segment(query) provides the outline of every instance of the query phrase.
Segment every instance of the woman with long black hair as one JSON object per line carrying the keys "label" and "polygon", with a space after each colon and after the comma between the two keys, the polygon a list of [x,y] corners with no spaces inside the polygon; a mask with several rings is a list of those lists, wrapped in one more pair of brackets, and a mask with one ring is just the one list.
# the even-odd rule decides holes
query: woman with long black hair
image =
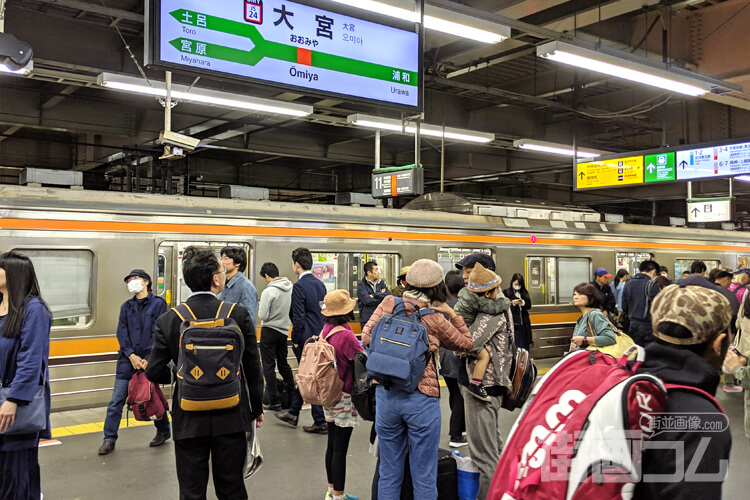
{"label": "woman with long black hair", "polygon": [[[6,398],[0,405],[0,500],[37,500],[41,498],[38,453],[39,438],[51,438],[49,421],[50,407],[50,396],[48,378],[49,339],[51,323],[51,317],[46,305],[41,299],[38,283],[32,262],[28,257],[14,252],[8,252],[0,255],[0,373],[0,383],[8,392],[2,391]],[[18,432],[27,423],[17,418],[19,408],[32,404],[41,385],[43,385],[45,408],[43,429]]]}
{"label": "woman with long black hair", "polygon": [[528,350],[533,343],[532,333],[529,310],[532,306],[530,295],[525,286],[525,282],[524,277],[519,273],[515,273],[511,280],[511,286],[503,290],[503,294],[511,301],[511,311],[513,316],[514,330],[514,338],[516,346]]}

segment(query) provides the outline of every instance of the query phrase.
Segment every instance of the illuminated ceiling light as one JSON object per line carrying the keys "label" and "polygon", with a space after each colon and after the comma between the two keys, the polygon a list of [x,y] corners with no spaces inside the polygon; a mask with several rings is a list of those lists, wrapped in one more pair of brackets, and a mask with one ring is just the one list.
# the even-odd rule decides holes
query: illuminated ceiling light
{"label": "illuminated ceiling light", "polygon": [[5,65],[0,63],[0,73],[4,73],[22,76],[26,76],[30,74],[33,70],[33,61],[30,61],[26,66],[20,69],[16,70],[12,70]]}
{"label": "illuminated ceiling light", "polygon": [[742,175],[734,177],[735,180],[738,180],[744,182],[750,182],[750,175]]}
{"label": "illuminated ceiling light", "polygon": [[[417,131],[414,122],[407,122],[403,128],[401,120],[368,115],[354,114],[348,116],[347,121],[352,125],[370,128],[413,134]],[[449,127],[445,127],[444,135],[445,139],[465,142],[484,143],[489,143],[495,139],[494,134]],[[443,129],[440,125],[428,124],[420,124],[420,134],[427,136],[441,138],[443,137]]]}
{"label": "illuminated ceiling light", "polygon": [[553,41],[537,47],[537,56],[589,70],[691,96],[699,96],[712,92],[719,93],[733,91],[742,91],[742,87],[675,68],[667,69],[667,65],[660,65],[654,62],[623,52],[612,49],[589,49],[559,41]]}
{"label": "illuminated ceiling light", "polygon": [[[520,139],[514,141],[514,147],[541,152],[572,157],[574,154],[574,149],[572,146],[529,139]],[[610,153],[605,151],[595,150],[588,148],[579,148],[577,152],[579,158],[593,158]]]}
{"label": "illuminated ceiling light", "polygon": [[[424,20],[425,29],[436,31],[459,37],[490,44],[498,43],[510,37],[510,28],[502,25],[450,10],[430,5],[425,5]],[[349,0],[332,0],[351,7],[355,7],[411,22],[417,23],[421,20],[415,11],[398,7],[372,0],[360,0],[354,3]]]}
{"label": "illuminated ceiling light", "polygon": [[[313,113],[313,106],[289,103],[214,90],[194,87],[188,92],[188,86],[173,84],[171,94],[172,99],[216,106],[254,111],[298,117],[304,117]],[[111,89],[162,97],[166,97],[166,87],[165,82],[151,81],[151,86],[141,78],[125,75],[119,75],[111,73],[101,73],[98,77],[97,81],[99,85]]]}

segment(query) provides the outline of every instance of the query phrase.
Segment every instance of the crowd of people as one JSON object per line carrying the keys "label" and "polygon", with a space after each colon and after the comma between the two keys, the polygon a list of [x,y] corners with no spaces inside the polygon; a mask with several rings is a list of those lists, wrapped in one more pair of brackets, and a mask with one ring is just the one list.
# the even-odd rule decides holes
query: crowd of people
{"label": "crowd of people", "polygon": [[[408,316],[416,314],[427,330],[428,354],[414,391],[396,390],[386,384],[375,384],[376,413],[373,431],[377,436],[378,464],[374,476],[372,498],[399,499],[405,470],[409,473],[415,499],[437,498],[437,462],[441,423],[439,372],[443,377],[449,393],[450,447],[466,447],[479,472],[478,500],[486,498],[504,445],[501,424],[503,399],[513,387],[507,375],[508,350],[513,346],[529,349],[533,342],[530,317],[531,297],[521,274],[514,274],[505,289],[491,256],[478,252],[465,257],[447,275],[439,263],[423,258],[400,270],[397,283],[389,290],[376,262],[367,262],[354,299],[346,290],[327,291],[325,285],[311,273],[313,256],[307,248],[295,248],[291,256],[296,282],[280,275],[277,264],[265,262],[259,270],[267,285],[259,299],[253,283],[245,275],[247,256],[240,248],[224,247],[219,258],[208,249],[186,248],[182,260],[184,280],[192,292],[185,303],[194,318],[218,318],[224,302],[236,304],[226,318],[242,332],[241,387],[237,403],[220,410],[198,411],[182,408],[179,389],[172,395],[171,416],[155,421],[156,435],[148,445],[156,447],[173,438],[180,499],[205,499],[210,468],[217,498],[248,498],[244,478],[247,447],[246,433],[264,425],[264,408],[272,411],[281,424],[297,427],[303,402],[287,360],[287,333],[291,329],[292,349],[299,362],[310,338],[320,336],[334,348],[338,374],[343,383],[340,399],[332,404],[311,407],[312,425],[302,426],[305,432],[328,435],[324,460],[329,500],[350,500],[358,498],[345,492],[346,460],[351,434],[362,421],[350,397],[354,386],[351,366],[358,352],[367,349],[380,321],[403,306]],[[723,364],[727,392],[740,392],[750,385],[750,335],[742,336],[743,325],[750,329],[750,271],[706,268],[699,260],[674,285],[669,281],[668,270],[647,259],[633,277],[621,268],[610,286],[611,274],[603,267],[595,269],[594,280],[574,287],[572,304],[582,312],[571,337],[571,349],[603,349],[615,345],[623,332],[647,351],[646,361],[637,370],[657,375],[666,383],[694,387],[711,395],[715,394]],[[40,292],[32,262],[19,253],[0,254],[0,388],[6,390],[0,411],[0,499],[41,499],[38,440],[50,437],[48,365],[51,318]],[[129,381],[138,370],[154,383],[171,384],[178,361],[184,317],[152,293],[151,275],[136,268],[123,278],[131,298],[122,305],[117,332],[120,347],[114,390],[108,407],[100,456],[114,451]],[[704,454],[700,433],[661,433],[658,439],[684,442],[686,461],[699,452],[698,472],[710,474],[729,456],[731,440],[728,429],[715,435]],[[695,482],[639,485],[636,490],[649,497],[721,497],[721,478]],[[669,411],[714,410],[709,401],[692,391],[669,399]],[[663,450],[646,450],[643,458],[644,470],[666,473],[672,463]],[[35,394],[39,392],[44,421],[36,427],[22,427],[21,409],[36,407]],[[283,408],[276,377],[277,368],[285,386],[295,391],[288,408]],[[350,327],[358,306],[362,337],[360,342]],[[479,317],[494,321],[490,334],[475,326]],[[254,321],[257,314],[261,333],[258,343]],[[745,391],[746,412],[750,412],[750,391]],[[750,417],[746,417],[745,433],[750,439]]]}

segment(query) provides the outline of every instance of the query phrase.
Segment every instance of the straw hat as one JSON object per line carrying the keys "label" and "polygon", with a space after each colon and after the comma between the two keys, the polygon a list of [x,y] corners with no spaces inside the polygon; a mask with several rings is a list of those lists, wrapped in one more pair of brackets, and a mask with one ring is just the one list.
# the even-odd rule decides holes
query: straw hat
{"label": "straw hat", "polygon": [[435,286],[443,281],[443,269],[438,263],[429,259],[421,259],[416,261],[411,265],[406,277],[406,280],[409,285],[419,288],[430,288]]}
{"label": "straw hat", "polygon": [[325,294],[324,301],[321,314],[328,317],[344,315],[352,312],[356,304],[357,300],[351,298],[348,291],[341,289]]}
{"label": "straw hat", "polygon": [[467,288],[472,292],[485,292],[498,287],[500,283],[500,279],[498,275],[492,271],[487,269],[481,263],[476,263],[469,277]]}
{"label": "straw hat", "polygon": [[411,267],[412,266],[405,266],[401,268],[399,272],[398,277],[405,277],[406,275],[409,271]]}

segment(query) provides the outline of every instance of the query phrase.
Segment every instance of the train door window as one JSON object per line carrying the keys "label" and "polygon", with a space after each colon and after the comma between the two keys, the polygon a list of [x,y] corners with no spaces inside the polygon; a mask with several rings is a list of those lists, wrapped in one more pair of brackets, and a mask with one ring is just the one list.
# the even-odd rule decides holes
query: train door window
{"label": "train door window", "polygon": [[438,262],[444,270],[444,274],[452,270],[456,269],[455,264],[464,258],[464,257],[473,253],[483,253],[488,255],[494,259],[492,250],[484,248],[454,248],[444,247],[438,249]]}
{"label": "train door window", "polygon": [[641,263],[647,260],[652,260],[654,256],[650,253],[622,252],[618,252],[616,255],[616,260],[615,273],[620,269],[625,269],[632,277],[639,272],[638,270]]}
{"label": "train door window", "polygon": [[[174,306],[185,301],[193,291],[185,284],[182,272],[182,259],[184,251],[189,245],[205,249],[210,249],[216,256],[220,258],[222,248],[227,246],[240,247],[246,252],[247,264],[244,274],[252,280],[252,273],[253,265],[251,248],[249,244],[240,242],[218,242],[196,241],[165,241],[159,245],[157,257],[157,271],[161,271],[161,257],[164,261],[164,288],[163,293],[159,293],[167,302],[170,306]],[[157,291],[159,290],[157,280]]]}
{"label": "train door window", "polygon": [[311,270],[314,276],[322,281],[326,287],[327,293],[337,289],[342,289],[351,290],[349,274],[348,270],[349,266],[349,254],[345,253],[321,253],[312,252],[313,265]]}
{"label": "train door window", "polygon": [[709,273],[713,269],[720,267],[721,263],[719,260],[693,259],[675,259],[675,279],[680,279],[685,271],[689,272],[691,264],[695,261],[700,260],[704,262]]}
{"label": "train door window", "polygon": [[573,288],[579,283],[590,280],[591,268],[590,260],[586,258],[529,257],[525,261],[525,278],[533,305],[539,305],[567,304],[572,302]]}
{"label": "train door window", "polygon": [[79,327],[84,326],[92,320],[93,310],[93,296],[94,254],[88,250],[53,250],[19,249],[18,252],[28,256],[33,263],[38,280],[42,297],[47,304],[52,316],[52,327],[74,326]]}
{"label": "train door window", "polygon": [[750,255],[738,255],[737,260],[737,267],[739,268],[746,269],[750,269]]}

